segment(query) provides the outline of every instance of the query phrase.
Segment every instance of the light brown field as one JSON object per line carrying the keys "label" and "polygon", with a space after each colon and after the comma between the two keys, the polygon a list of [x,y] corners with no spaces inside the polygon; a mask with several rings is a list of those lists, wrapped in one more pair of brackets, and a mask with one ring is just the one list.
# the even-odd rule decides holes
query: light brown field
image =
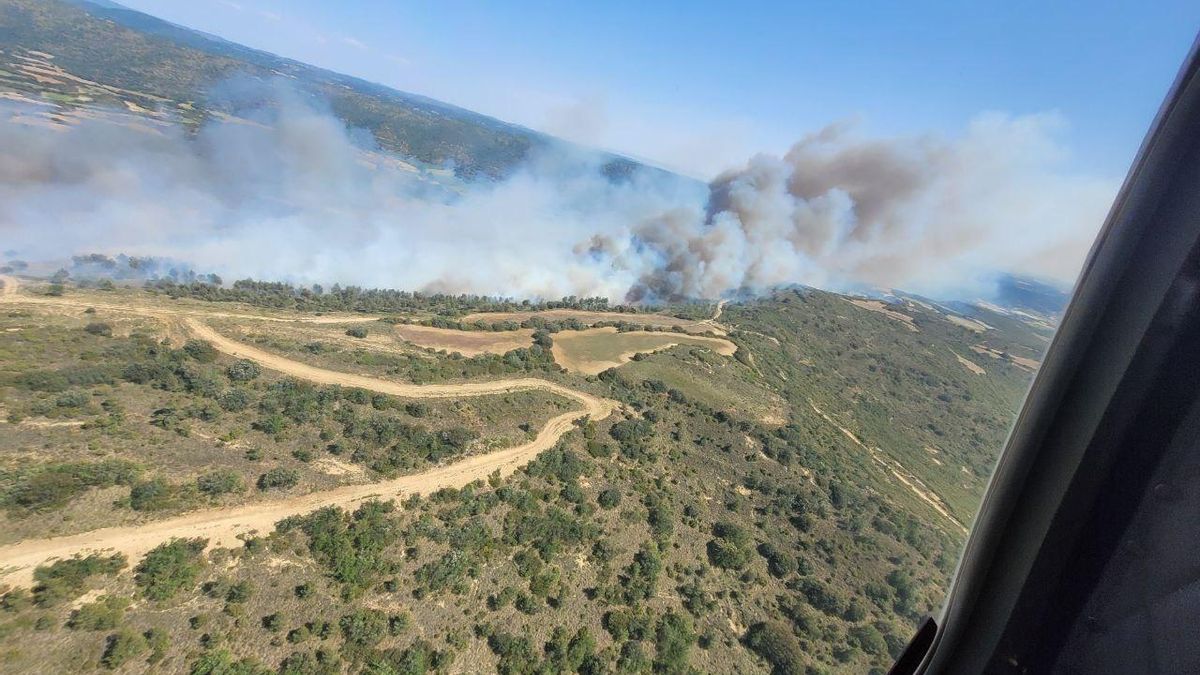
{"label": "light brown field", "polygon": [[992,328],[983,322],[955,315],[947,315],[947,320],[954,324],[962,327],[977,333],[982,333]]}
{"label": "light brown field", "polygon": [[918,333],[920,329],[915,325],[912,317],[902,313],[893,310],[885,303],[876,300],[848,299],[848,302],[862,309],[878,313],[903,324],[911,331]]}
{"label": "light brown field", "polygon": [[954,352],[954,355],[960,364],[969,371],[977,375],[986,375],[986,370],[973,362]]}
{"label": "light brown field", "polygon": [[468,357],[486,353],[503,354],[514,349],[526,348],[532,345],[533,329],[522,329],[515,331],[464,331],[407,324],[394,325],[394,334],[405,341],[417,346],[450,352],[458,352]]}
{"label": "light brown field", "polygon": [[589,375],[593,375],[628,362],[638,353],[651,353],[682,344],[691,344],[707,347],[724,356],[731,356],[737,349],[735,344],[726,339],[666,332],[649,332],[637,331],[621,333],[611,326],[580,331],[564,331],[554,334],[552,352],[556,362],[568,370]]}
{"label": "light brown field", "polygon": [[1029,372],[1035,372],[1040,366],[1040,361],[1034,359],[1007,354],[985,345],[975,345],[970,348],[977,353],[995,359],[1004,359]]}

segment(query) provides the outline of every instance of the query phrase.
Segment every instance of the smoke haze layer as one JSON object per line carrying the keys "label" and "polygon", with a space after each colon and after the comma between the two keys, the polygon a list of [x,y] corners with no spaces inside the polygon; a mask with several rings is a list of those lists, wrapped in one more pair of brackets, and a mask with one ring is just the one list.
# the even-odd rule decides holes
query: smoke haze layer
{"label": "smoke haze layer", "polygon": [[519,172],[497,183],[443,183],[378,151],[367,135],[349,130],[333,115],[277,87],[263,104],[231,121],[212,121],[191,134],[170,125],[155,129],[86,118],[68,131],[0,122],[0,236],[24,259],[54,259],[84,252],[168,257],[229,278],[248,277],[306,283],[334,283],[519,297],[604,296],[617,300],[711,298],[798,283],[830,288],[867,284],[963,297],[975,293],[984,274],[1002,270],[1068,280],[1074,275],[1116,189],[1116,181],[1072,174],[1061,168],[1066,153],[1054,137],[1063,122],[1054,116],[980,116],[957,138],[865,139],[838,125],[803,139],[781,157],[759,155],[707,186],[659,173],[615,182],[603,177],[596,156],[563,147],[532,157]]}

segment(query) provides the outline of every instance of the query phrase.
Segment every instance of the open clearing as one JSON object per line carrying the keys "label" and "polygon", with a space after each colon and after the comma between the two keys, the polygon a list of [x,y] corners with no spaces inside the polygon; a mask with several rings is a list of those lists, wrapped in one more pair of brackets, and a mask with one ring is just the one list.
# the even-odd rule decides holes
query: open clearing
{"label": "open clearing", "polygon": [[689,344],[707,347],[724,356],[731,356],[736,350],[734,343],[724,339],[675,333],[651,332],[638,331],[621,333],[611,326],[580,331],[561,331],[553,336],[554,343],[552,350],[556,362],[568,370],[589,375],[593,375],[628,362],[638,353],[651,353],[682,344]]}
{"label": "open clearing", "polygon": [[394,325],[394,334],[403,340],[419,347],[456,352],[468,357],[486,353],[503,354],[514,349],[527,348],[532,344],[533,329],[522,329],[515,331],[485,332],[464,331],[407,324]]}
{"label": "open clearing", "polygon": [[[24,541],[0,548],[0,582],[21,586],[31,585],[33,570],[48,561],[87,551],[117,551],[136,561],[158,545],[174,537],[207,537],[211,546],[236,546],[238,534],[269,531],[279,519],[328,506],[346,506],[370,498],[389,499],[415,493],[428,493],[446,487],[460,487],[498,471],[505,476],[556,444],[582,418],[603,419],[616,410],[617,403],[538,378],[523,378],[456,384],[414,385],[324,369],[300,363],[227,338],[184,312],[182,318],[189,332],[229,355],[255,361],[267,368],[316,383],[360,388],[406,398],[456,398],[534,390],[556,394],[580,404],[579,409],[552,417],[529,443],[471,457],[431,470],[378,483],[353,485],[274,501],[227,508],[202,510],[144,525],[104,528],[76,535]],[[17,293],[18,281],[12,277],[1,277],[4,286],[0,299],[7,303],[63,304],[74,306],[75,301],[52,298],[28,298]],[[181,316],[166,309],[148,313],[153,316]]]}

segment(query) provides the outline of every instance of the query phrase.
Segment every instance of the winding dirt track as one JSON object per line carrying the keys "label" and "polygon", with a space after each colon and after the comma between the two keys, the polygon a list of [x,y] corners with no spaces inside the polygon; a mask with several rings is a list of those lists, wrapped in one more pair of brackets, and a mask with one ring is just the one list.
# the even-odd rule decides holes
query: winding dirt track
{"label": "winding dirt track", "polygon": [[[372,497],[391,499],[414,493],[428,493],[446,487],[461,487],[498,471],[505,476],[533,459],[541,452],[554,446],[581,418],[604,419],[616,409],[618,403],[533,377],[472,383],[437,385],[413,385],[323,369],[291,360],[224,337],[211,328],[185,315],[183,320],[191,332],[232,356],[253,360],[270,369],[313,382],[361,388],[407,398],[467,397],[533,390],[547,391],[578,402],[582,409],[552,417],[530,443],[477,456],[424,472],[372,484],[352,485],[296,497],[227,508],[198,511],[142,525],[104,528],[74,535],[26,541],[0,547],[0,582],[18,586],[31,585],[33,569],[51,560],[87,551],[123,552],[134,563],[157,545],[175,537],[207,537],[211,546],[238,546],[237,535],[253,531],[267,532],[283,517],[306,513],[325,506],[349,506]],[[6,302],[29,302],[27,298],[16,295],[17,281],[11,277],[0,277],[5,282],[0,298]],[[181,313],[114,306],[115,310],[175,316]],[[76,304],[47,298],[36,298],[36,304]]]}

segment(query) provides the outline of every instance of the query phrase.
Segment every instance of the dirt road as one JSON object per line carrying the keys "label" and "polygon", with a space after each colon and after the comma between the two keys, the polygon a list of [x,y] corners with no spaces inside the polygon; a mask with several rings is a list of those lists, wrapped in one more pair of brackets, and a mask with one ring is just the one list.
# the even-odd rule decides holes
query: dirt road
{"label": "dirt road", "polygon": [[[550,419],[531,443],[474,456],[449,465],[378,483],[348,486],[275,501],[228,508],[198,511],[137,526],[113,527],[68,536],[26,541],[0,547],[0,582],[23,587],[31,584],[33,569],[49,561],[88,551],[123,552],[134,564],[152,548],[174,537],[206,537],[211,546],[238,546],[237,535],[254,531],[268,533],[279,519],[327,506],[350,506],[369,498],[391,499],[414,493],[429,493],[445,487],[460,487],[498,471],[506,476],[556,444],[581,418],[604,419],[616,409],[617,403],[544,380],[523,378],[486,382],[438,385],[413,385],[323,369],[287,359],[229,339],[193,318],[184,319],[189,330],[227,354],[255,361],[268,368],[317,383],[356,387],[408,398],[466,397],[532,390],[547,391],[578,402],[582,408]],[[5,295],[16,288],[5,279]]]}

